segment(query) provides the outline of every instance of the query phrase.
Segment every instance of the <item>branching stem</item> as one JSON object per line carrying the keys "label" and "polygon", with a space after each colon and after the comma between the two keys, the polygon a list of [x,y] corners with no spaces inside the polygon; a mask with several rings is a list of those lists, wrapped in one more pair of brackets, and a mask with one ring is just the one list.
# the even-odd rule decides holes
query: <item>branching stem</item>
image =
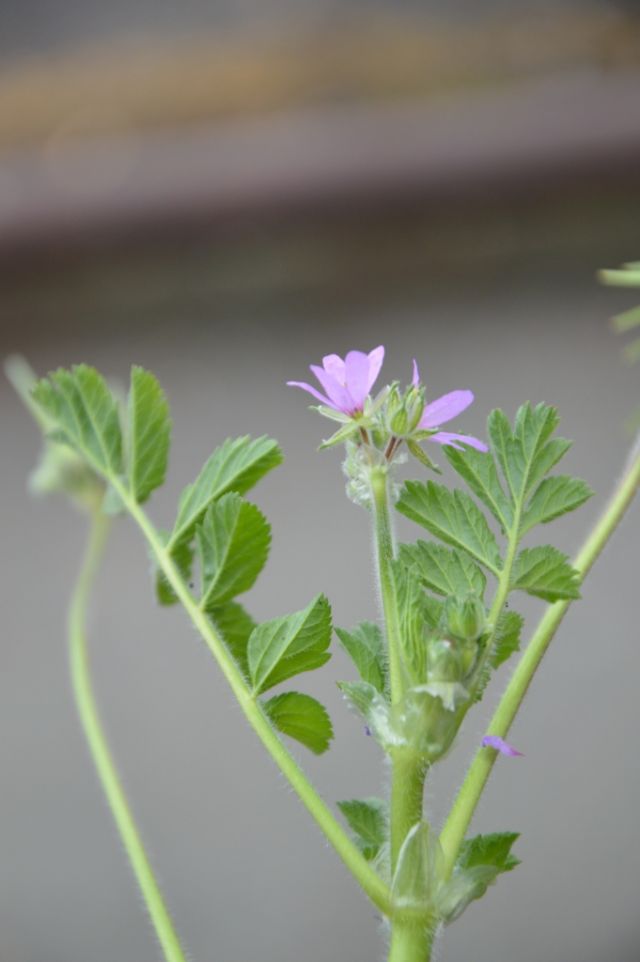
{"label": "branching stem", "polygon": [[248,687],[242,674],[216,630],[193,596],[147,515],[132,497],[126,487],[116,480],[114,484],[125,507],[140,529],[152,551],[160,568],[189,617],[218,663],[245,716],[269,753],[346,866],[375,905],[385,914],[391,914],[391,901],[387,886],[354,844],[282,742],[270,723],[261,706]]}
{"label": "branching stem", "polygon": [[[491,720],[488,730],[490,734],[505,738],[525,696],[534,675],[547,649],[570,605],[571,600],[561,600],[547,609],[523,654]],[[462,842],[497,756],[496,749],[480,748],[469,769],[444,826],[440,839],[445,855],[447,874],[451,874]],[[584,579],[628,509],[640,484],[640,453],[635,446],[632,458],[605,508],[575,560],[575,566]]]}

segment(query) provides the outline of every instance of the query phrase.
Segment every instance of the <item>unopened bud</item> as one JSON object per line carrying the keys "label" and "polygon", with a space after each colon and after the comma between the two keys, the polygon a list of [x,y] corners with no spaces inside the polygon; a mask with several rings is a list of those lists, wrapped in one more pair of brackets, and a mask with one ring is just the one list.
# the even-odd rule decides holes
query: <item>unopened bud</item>
{"label": "unopened bud", "polygon": [[475,595],[470,595],[463,599],[452,598],[449,602],[447,613],[447,627],[451,637],[462,641],[473,642],[477,641],[486,629],[486,614],[484,606],[479,597]]}

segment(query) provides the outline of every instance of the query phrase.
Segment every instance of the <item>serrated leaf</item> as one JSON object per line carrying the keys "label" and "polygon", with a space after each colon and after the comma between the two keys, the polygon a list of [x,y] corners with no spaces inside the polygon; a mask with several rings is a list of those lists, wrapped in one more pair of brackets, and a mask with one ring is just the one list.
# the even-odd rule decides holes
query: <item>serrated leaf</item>
{"label": "serrated leaf", "polygon": [[205,464],[195,482],[184,489],[180,499],[177,517],[171,539],[171,547],[191,537],[197,523],[201,520],[210,504],[230,491],[243,495],[267,473],[282,462],[282,453],[277,443],[270,438],[262,437],[255,439],[245,436],[233,440],[229,439],[216,449]]}
{"label": "serrated leaf", "polygon": [[511,854],[511,848],[520,835],[516,832],[503,832],[476,836],[465,840],[462,844],[455,868],[464,870],[480,865],[489,865],[496,868],[500,872],[512,871],[521,861]]}
{"label": "serrated leaf", "polygon": [[387,674],[386,653],[383,635],[378,625],[372,622],[363,622],[349,632],[344,629],[336,628],[336,633],[342,645],[353,661],[363,681],[370,683],[381,693],[385,691]]}
{"label": "serrated leaf", "polygon": [[450,491],[443,486],[432,481],[425,483],[406,481],[397,505],[399,511],[428,530],[433,535],[446,543],[465,551],[495,574],[499,574],[502,564],[496,540],[482,512],[466,493],[458,490]]}
{"label": "serrated leaf", "polygon": [[561,475],[548,478],[542,481],[531,497],[522,518],[521,529],[521,534],[525,533],[537,524],[546,523],[576,509],[593,495],[592,489],[581,479]]}
{"label": "serrated leaf", "polygon": [[497,668],[507,660],[514,653],[519,650],[520,638],[524,620],[520,614],[515,611],[504,611],[499,615],[494,633],[490,657],[490,663],[493,668]]}
{"label": "serrated leaf", "polygon": [[491,835],[479,836],[464,841],[451,879],[438,892],[437,905],[440,916],[445,923],[450,923],[459,917],[470,902],[483,896],[487,890],[488,886],[494,882],[500,874],[513,870],[520,862],[516,857],[510,854],[510,850],[519,833],[496,833]]}
{"label": "serrated leaf", "polygon": [[196,528],[196,538],[200,563],[202,586],[200,603],[203,610],[210,611],[251,588],[267,560],[271,539],[270,527],[264,516],[256,506],[244,500],[234,492],[229,492],[209,506],[203,520]]}
{"label": "serrated leaf", "polygon": [[423,584],[440,595],[448,596],[453,595],[462,598],[471,593],[483,597],[486,584],[486,578],[482,570],[467,554],[455,549],[449,549],[435,543],[420,540],[412,545],[404,544],[399,546],[399,558],[407,567],[411,566],[415,567]]}
{"label": "serrated leaf", "polygon": [[315,669],[326,663],[330,656],[328,652],[332,630],[330,606],[326,598],[320,595],[305,609],[297,613],[272,620],[257,626],[250,636],[248,646],[248,663],[254,692],[258,693],[267,690],[282,681],[299,673]]}
{"label": "serrated leaf", "polygon": [[263,707],[275,727],[284,734],[297,740],[316,754],[321,754],[327,750],[333,737],[333,728],[327,711],[317,700],[308,695],[296,692],[286,692],[277,695],[264,702]]}
{"label": "serrated leaf", "polygon": [[580,575],[572,566],[567,556],[551,546],[537,546],[520,552],[515,561],[512,574],[511,590],[519,589],[547,601],[552,602],[562,599],[575,599],[580,597]]}
{"label": "serrated leaf", "polygon": [[[190,542],[184,542],[174,546],[171,555],[173,561],[185,583],[189,584],[192,570],[194,551]],[[166,606],[175,604],[178,599],[162,571],[155,567],[155,584],[156,598],[161,605]],[[169,543],[170,533],[162,530],[157,531],[165,545]]]}
{"label": "serrated leaf", "polygon": [[131,369],[131,381],[128,402],[128,429],[127,474],[130,491],[138,503],[145,502],[153,490],[162,485],[165,479],[170,441],[170,431],[171,427],[168,404],[164,393],[155,376],[137,365]]}
{"label": "serrated leaf", "polygon": [[513,508],[502,487],[493,456],[490,452],[482,452],[466,446],[463,451],[451,445],[446,445],[443,449],[446,456],[453,468],[466,482],[474,493],[489,509],[500,525],[504,533],[508,531],[513,522]]}
{"label": "serrated leaf", "polygon": [[215,609],[211,614],[211,618],[231,653],[247,680],[249,675],[247,651],[249,638],[256,625],[255,621],[239,603],[231,601]]}
{"label": "serrated leaf", "polygon": [[55,426],[51,435],[52,439],[67,443],[85,458],[94,469],[107,478],[117,477],[123,472],[122,437],[118,406],[103,378],[94,368],[81,364],[68,370],[60,369],[37,383],[32,394],[33,399]]}
{"label": "serrated leaf", "polygon": [[503,412],[496,409],[488,418],[488,431],[494,452],[503,472],[514,504],[521,504],[553,466],[566,452],[571,443],[562,439],[549,440],[559,421],[556,409],[542,403],[533,407],[528,401],[517,412],[513,430]]}
{"label": "serrated leaf", "polygon": [[355,841],[366,860],[374,860],[388,841],[388,807],[386,802],[377,798],[368,798],[361,800],[349,800],[338,802],[338,807],[344,816],[355,837]]}

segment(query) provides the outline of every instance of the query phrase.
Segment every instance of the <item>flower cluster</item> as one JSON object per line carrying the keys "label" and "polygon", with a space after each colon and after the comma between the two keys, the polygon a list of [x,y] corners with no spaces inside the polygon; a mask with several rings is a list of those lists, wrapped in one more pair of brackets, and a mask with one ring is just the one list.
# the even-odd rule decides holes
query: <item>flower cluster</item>
{"label": "flower cluster", "polygon": [[310,365],[310,369],[325,393],[307,382],[290,381],[286,384],[303,389],[321,402],[320,413],[342,423],[343,427],[325,444],[328,445],[358,438],[363,442],[382,449],[387,460],[392,460],[403,440],[412,453],[432,466],[417,444],[422,441],[429,441],[462,449],[464,444],[485,452],[488,446],[474,436],[441,430],[442,426],[456,417],[473,403],[474,395],[470,390],[455,390],[427,403],[417,363],[414,359],[412,382],[404,392],[396,382],[384,389],[376,398],[372,398],[371,392],[380,372],[384,357],[384,346],[378,346],[369,353],[353,350],[347,353],[344,359],[334,354],[324,356],[322,366]]}

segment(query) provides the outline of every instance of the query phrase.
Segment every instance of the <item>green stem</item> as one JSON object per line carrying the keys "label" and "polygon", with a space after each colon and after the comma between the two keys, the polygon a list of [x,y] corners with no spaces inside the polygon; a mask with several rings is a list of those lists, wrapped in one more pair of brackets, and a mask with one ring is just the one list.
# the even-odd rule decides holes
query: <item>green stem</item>
{"label": "green stem", "polygon": [[374,517],[374,534],[377,570],[387,638],[391,697],[394,704],[401,700],[404,692],[404,682],[401,652],[401,636],[395,584],[392,567],[392,562],[395,556],[394,536],[391,521],[388,488],[388,469],[384,466],[371,467],[371,489]]}
{"label": "green stem", "polygon": [[404,924],[399,921],[393,924],[388,958],[388,962],[430,962],[433,943],[433,934],[429,926],[420,925]]}
{"label": "green stem", "polygon": [[195,627],[216,659],[245,716],[269,753],[344,863],[376,906],[385,914],[391,914],[391,899],[387,886],[353,843],[277,735],[259,702],[248,687],[242,674],[213,625],[190,592],[174,562],[148,517],[121,483],[114,481],[114,485],[128,511],[139,527],[152,550],[159,566]]}
{"label": "green stem", "polygon": [[167,962],[187,962],[181,947],[146,854],[102,728],[91,684],[85,625],[87,605],[93,582],[103,551],[110,522],[97,506],[93,513],[90,534],[85,556],[71,600],[68,622],[69,632],[69,654],[72,682],[78,711],[88,744],[104,791]]}
{"label": "green stem", "polygon": [[[402,657],[401,629],[393,567],[395,544],[391,520],[388,485],[389,475],[386,466],[371,467],[370,479],[374,520],[374,535],[377,570],[387,639],[391,698],[392,704],[396,705],[403,699],[405,684]],[[426,770],[424,763],[419,757],[401,748],[392,754],[392,773],[390,819],[391,871],[395,870],[398,854],[410,828],[422,819],[424,779]]]}
{"label": "green stem", "polygon": [[[488,727],[488,733],[505,738],[525,696],[534,675],[547,649],[570,605],[570,599],[555,603],[547,609],[522,656]],[[446,873],[450,876],[469,824],[497,757],[497,750],[490,748],[479,749],[462,785],[444,826],[440,839],[445,855]],[[640,484],[640,455],[636,445],[628,466],[603,512],[575,560],[575,566],[584,579],[628,509]]]}

